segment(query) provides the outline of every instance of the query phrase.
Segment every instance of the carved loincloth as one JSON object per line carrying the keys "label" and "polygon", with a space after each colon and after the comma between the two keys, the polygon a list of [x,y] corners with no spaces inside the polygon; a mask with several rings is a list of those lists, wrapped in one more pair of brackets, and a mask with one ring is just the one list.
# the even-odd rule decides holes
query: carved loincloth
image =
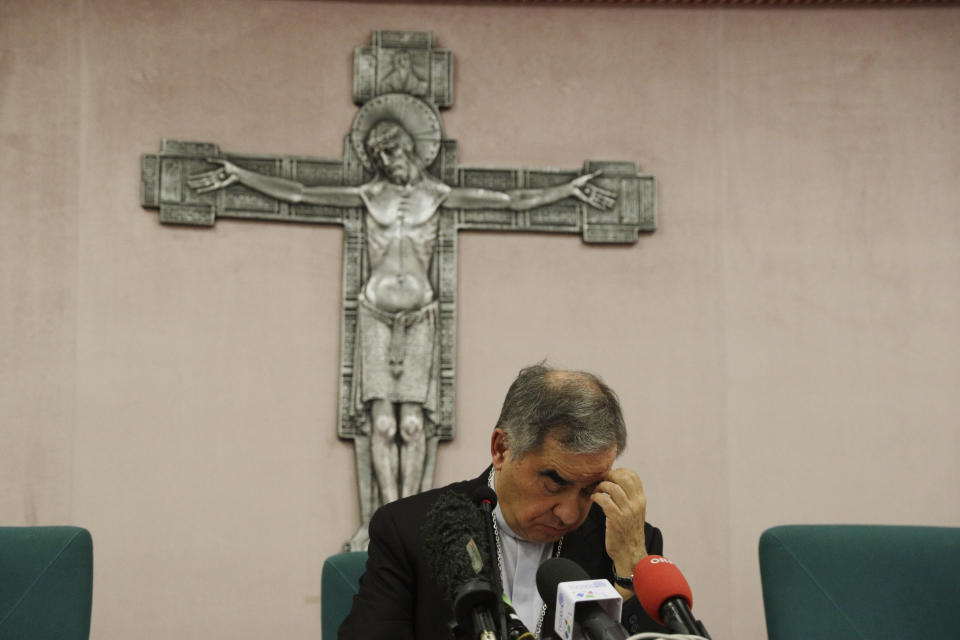
{"label": "carved loincloth", "polygon": [[437,301],[415,310],[393,313],[374,308],[361,293],[358,299],[357,329],[354,358],[353,393],[355,411],[362,412],[366,403],[377,398],[396,403],[410,402],[422,405],[430,420],[437,410],[439,353],[436,343],[438,307]]}

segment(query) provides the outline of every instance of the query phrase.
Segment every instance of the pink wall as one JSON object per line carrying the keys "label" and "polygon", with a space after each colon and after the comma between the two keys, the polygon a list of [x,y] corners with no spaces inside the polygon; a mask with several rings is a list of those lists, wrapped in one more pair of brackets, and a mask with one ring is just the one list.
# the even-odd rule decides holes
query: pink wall
{"label": "pink wall", "polygon": [[358,522],[352,447],[335,436],[342,233],[339,228],[221,221],[210,231],[162,226],[139,203],[139,154],[156,152],[163,137],[215,142],[228,151],[338,156],[355,110],[350,100],[352,53],[376,28],[430,30],[455,56],[456,106],[442,117],[466,164],[577,167],[587,158],[633,160],[658,179],[660,230],[631,247],[586,247],[576,237],[483,233],[460,234],[457,439],[440,449],[438,484],[478,472],[488,460],[488,437],[506,387],[520,366],[542,359],[599,372],[622,396],[632,440],[621,462],[640,471],[649,494],[649,518],[664,530],[667,550],[693,584],[699,612],[716,638],[764,638],[755,543],[764,527],[789,522],[879,522],[959,525],[960,311],[960,13],[955,9],[739,9],[214,1],[13,0],[0,6],[0,525],[76,523],[92,529],[97,550],[93,638],[318,638],[321,563],[351,535]]}

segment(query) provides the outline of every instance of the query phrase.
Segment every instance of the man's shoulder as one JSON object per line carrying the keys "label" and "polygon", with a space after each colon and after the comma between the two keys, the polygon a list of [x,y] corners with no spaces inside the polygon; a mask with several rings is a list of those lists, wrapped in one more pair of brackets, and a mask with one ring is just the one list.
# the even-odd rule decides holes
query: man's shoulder
{"label": "man's shoulder", "polygon": [[473,479],[455,482],[441,487],[432,489],[388,503],[379,508],[374,515],[375,519],[379,513],[380,517],[406,518],[418,514],[425,514],[441,495],[447,492],[454,491],[470,495],[475,488],[484,484],[486,480],[486,471],[484,474]]}

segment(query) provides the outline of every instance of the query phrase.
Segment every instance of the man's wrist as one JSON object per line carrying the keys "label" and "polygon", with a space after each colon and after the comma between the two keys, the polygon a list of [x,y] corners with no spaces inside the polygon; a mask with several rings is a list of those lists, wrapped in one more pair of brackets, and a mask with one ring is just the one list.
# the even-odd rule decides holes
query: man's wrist
{"label": "man's wrist", "polygon": [[612,572],[614,577],[619,585],[632,590],[632,580],[633,570],[637,563],[649,554],[644,543],[640,548],[631,553],[624,555],[618,553],[616,558],[611,557]]}
{"label": "man's wrist", "polygon": [[612,571],[614,583],[618,586],[631,591],[634,589],[633,582],[633,575],[632,568],[627,572],[618,571],[616,563],[611,560]]}

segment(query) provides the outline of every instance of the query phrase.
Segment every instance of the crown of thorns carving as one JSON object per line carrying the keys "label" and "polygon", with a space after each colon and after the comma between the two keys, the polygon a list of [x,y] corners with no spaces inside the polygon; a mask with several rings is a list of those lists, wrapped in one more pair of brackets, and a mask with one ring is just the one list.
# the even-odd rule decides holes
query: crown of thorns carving
{"label": "crown of thorns carving", "polygon": [[351,145],[365,167],[372,172],[376,168],[367,146],[367,138],[373,127],[382,122],[393,122],[408,134],[413,143],[413,151],[425,167],[430,165],[438,155],[442,136],[441,123],[436,108],[428,102],[408,94],[393,93],[379,96],[370,100],[362,106],[355,117],[351,134]]}

